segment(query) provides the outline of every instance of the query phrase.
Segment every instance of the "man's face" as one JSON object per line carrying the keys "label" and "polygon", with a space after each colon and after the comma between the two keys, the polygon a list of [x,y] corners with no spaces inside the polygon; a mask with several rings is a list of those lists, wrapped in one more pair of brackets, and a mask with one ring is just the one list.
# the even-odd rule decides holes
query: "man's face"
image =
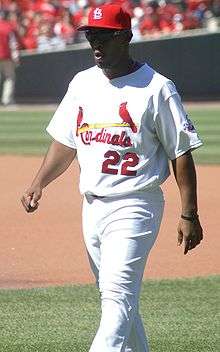
{"label": "man's face", "polygon": [[114,68],[117,64],[122,62],[125,55],[127,51],[127,48],[129,41],[126,31],[122,31],[103,29],[97,29],[93,28],[86,31],[85,35],[90,44],[93,51],[95,62],[97,66],[103,69],[109,69]]}

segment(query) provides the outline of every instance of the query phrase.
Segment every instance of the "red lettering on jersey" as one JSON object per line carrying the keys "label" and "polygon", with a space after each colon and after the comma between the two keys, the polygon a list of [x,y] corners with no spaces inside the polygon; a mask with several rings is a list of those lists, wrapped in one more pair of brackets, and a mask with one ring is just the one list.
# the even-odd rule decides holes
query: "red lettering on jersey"
{"label": "red lettering on jersey", "polygon": [[119,115],[125,123],[129,124],[129,125],[134,133],[137,133],[137,128],[130,115],[128,111],[126,106],[127,104],[127,102],[123,102],[125,103],[121,103],[119,107]]}
{"label": "red lettering on jersey", "polygon": [[95,138],[96,142],[101,142],[103,130],[105,129],[102,129],[101,131],[96,134]]}
{"label": "red lettering on jersey", "polygon": [[110,133],[106,133],[104,141],[104,143],[113,144],[111,143],[112,135]]}
{"label": "red lettering on jersey", "polygon": [[82,142],[86,145],[90,145],[91,143],[92,138],[93,140],[92,135],[92,131],[85,131],[87,132],[83,133],[80,134]]}
{"label": "red lettering on jersey", "polygon": [[119,140],[120,136],[118,135],[113,135],[111,140],[111,144],[114,145],[119,145]]}
{"label": "red lettering on jersey", "polygon": [[128,147],[132,146],[131,142],[130,137],[125,137],[124,141],[123,142],[124,147]]}
{"label": "red lettering on jersey", "polygon": [[94,141],[98,143],[103,143],[107,144],[118,145],[122,147],[129,147],[133,145],[129,136],[127,136],[125,131],[121,132],[121,134],[116,134],[112,135],[110,132],[106,133],[106,131],[103,127],[101,131],[97,133],[93,131],[92,130],[81,133],[80,134],[81,139],[84,144],[89,145]]}

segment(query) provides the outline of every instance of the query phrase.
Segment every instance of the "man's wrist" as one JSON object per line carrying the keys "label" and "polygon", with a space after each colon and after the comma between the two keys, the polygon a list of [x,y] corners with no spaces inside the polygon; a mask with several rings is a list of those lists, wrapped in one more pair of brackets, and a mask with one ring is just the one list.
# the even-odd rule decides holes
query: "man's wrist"
{"label": "man's wrist", "polygon": [[195,212],[191,212],[190,214],[186,213],[188,214],[181,214],[181,219],[189,221],[194,223],[195,222],[198,220],[199,216],[197,212],[197,211]]}

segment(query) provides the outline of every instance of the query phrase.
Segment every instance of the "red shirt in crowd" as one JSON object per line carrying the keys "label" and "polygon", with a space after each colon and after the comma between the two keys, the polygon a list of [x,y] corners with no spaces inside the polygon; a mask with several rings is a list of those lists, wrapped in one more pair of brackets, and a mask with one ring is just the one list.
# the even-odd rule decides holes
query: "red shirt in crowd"
{"label": "red shirt in crowd", "polygon": [[11,35],[15,32],[14,29],[13,25],[8,21],[1,19],[0,20],[0,60],[12,59],[11,58],[10,39]]}

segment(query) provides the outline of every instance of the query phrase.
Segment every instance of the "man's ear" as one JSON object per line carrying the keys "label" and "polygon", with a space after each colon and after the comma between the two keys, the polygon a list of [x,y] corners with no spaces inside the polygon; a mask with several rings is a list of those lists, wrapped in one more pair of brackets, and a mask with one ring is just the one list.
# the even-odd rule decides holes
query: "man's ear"
{"label": "man's ear", "polygon": [[133,34],[131,30],[129,31],[128,32],[128,41],[130,42],[133,36]]}
{"label": "man's ear", "polygon": [[133,36],[133,34],[131,30],[129,30],[124,33],[124,38],[126,42],[130,43],[131,40]]}
{"label": "man's ear", "polygon": [[125,31],[121,37],[123,41],[123,42],[130,43],[131,40],[133,36],[133,34],[131,30],[126,30],[128,31]]}

